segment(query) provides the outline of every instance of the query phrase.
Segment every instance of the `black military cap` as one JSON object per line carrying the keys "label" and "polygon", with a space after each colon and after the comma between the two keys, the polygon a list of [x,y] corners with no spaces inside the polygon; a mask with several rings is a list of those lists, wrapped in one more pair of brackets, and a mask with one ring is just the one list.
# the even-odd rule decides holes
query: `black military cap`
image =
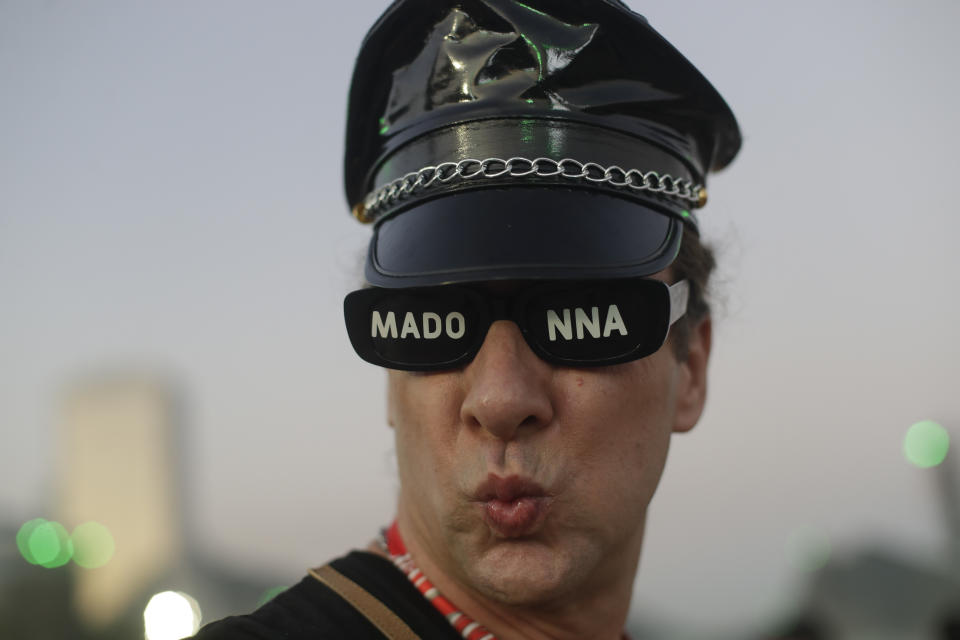
{"label": "black military cap", "polygon": [[616,0],[396,0],[366,35],[357,59],[350,93],[344,171],[346,195],[357,218],[375,225],[364,274],[376,286],[401,287],[500,279],[644,277],[663,269],[675,258],[684,228],[697,231],[696,209],[706,202],[706,173],[729,164],[742,142],[736,120],[723,99],[695,67],[638,15]]}

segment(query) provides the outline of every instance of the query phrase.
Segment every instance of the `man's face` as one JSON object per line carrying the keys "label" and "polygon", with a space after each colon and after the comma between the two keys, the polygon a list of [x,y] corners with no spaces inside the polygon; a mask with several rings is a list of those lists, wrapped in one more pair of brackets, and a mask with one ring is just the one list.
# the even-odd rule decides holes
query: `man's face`
{"label": "man's face", "polygon": [[498,321],[492,325],[476,358],[462,369],[432,373],[389,371],[388,415],[395,432],[401,488],[399,520],[407,538],[413,537],[444,575],[496,601],[518,605],[556,603],[566,596],[626,576],[633,582],[646,512],[663,469],[671,433],[691,428],[702,411],[710,336],[709,320],[692,331],[690,359],[678,363],[669,342],[652,356],[619,365],[591,368],[565,368],[547,364],[531,351],[514,322]]}

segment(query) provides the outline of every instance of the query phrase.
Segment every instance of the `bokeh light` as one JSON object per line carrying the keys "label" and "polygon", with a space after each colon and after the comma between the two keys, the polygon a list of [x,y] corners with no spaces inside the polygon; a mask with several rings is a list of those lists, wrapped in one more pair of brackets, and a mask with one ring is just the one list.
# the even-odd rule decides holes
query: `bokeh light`
{"label": "bokeh light", "polygon": [[101,567],[107,564],[113,556],[115,551],[115,544],[113,536],[107,527],[97,522],[91,521],[79,525],[75,528],[71,536],[71,540],[73,544],[73,559],[76,564],[87,569],[93,569]]}
{"label": "bokeh light", "polygon": [[179,640],[193,635],[199,630],[201,618],[201,612],[195,599],[183,592],[166,591],[153,595],[144,610],[144,616],[145,636],[146,640]]}
{"label": "bokeh light", "polygon": [[787,552],[791,564],[799,570],[811,572],[816,571],[824,567],[829,561],[831,554],[831,544],[826,534],[811,528],[801,528],[791,533],[787,541]]}
{"label": "bokeh light", "polygon": [[16,538],[17,547],[24,559],[29,563],[35,565],[39,563],[31,552],[29,542],[31,536],[36,529],[47,522],[44,518],[35,518],[23,524],[18,531]]}
{"label": "bokeh light", "polygon": [[261,596],[257,604],[258,607],[265,604],[281,593],[289,588],[288,586],[276,586],[266,590]]}
{"label": "bokeh light", "polygon": [[50,569],[62,566],[69,562],[73,555],[73,545],[65,528],[58,522],[38,518],[25,523],[19,530],[17,536],[17,546],[22,555],[29,563],[39,565]]}
{"label": "bokeh light", "polygon": [[907,431],[903,444],[903,452],[909,463],[921,468],[929,468],[939,465],[946,457],[949,447],[949,434],[945,428],[933,420],[923,420],[912,425]]}
{"label": "bokeh light", "polygon": [[29,543],[32,554],[41,566],[52,569],[65,565],[70,561],[73,555],[73,544],[67,531],[63,525],[54,521],[49,521],[35,528],[30,537]]}

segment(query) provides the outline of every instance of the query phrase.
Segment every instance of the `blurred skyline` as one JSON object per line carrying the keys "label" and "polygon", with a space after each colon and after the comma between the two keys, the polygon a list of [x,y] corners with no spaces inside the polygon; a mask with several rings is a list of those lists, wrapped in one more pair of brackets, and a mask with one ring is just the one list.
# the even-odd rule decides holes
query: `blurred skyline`
{"label": "blurred skyline", "polygon": [[[341,185],[342,132],[352,61],[363,35],[387,3],[356,0],[328,14],[323,3],[185,2],[154,4],[9,0],[0,5],[0,522],[52,517],[63,390],[89,374],[138,371],[167,376],[183,389],[186,421],[184,472],[193,544],[222,563],[296,580],[304,569],[366,542],[392,517],[395,486],[391,434],[384,421],[384,374],[354,356],[342,325],[341,296],[359,285],[368,230],[350,218]],[[954,82],[960,5],[951,1],[782,4],[755,1],[628,2],[697,66],[728,100],[744,131],[744,150],[728,170],[709,179],[710,203],[701,216],[704,236],[718,248],[720,266],[710,401],[700,426],[676,439],[651,515],[635,594],[636,612],[652,610],[706,629],[761,624],[790,610],[805,579],[794,541],[807,533],[828,542],[831,555],[867,545],[883,546],[935,567],[947,547],[933,472],[908,465],[901,449],[908,426],[926,418],[938,421],[960,442],[959,258],[954,246],[960,227],[954,185],[960,141],[960,90]]]}

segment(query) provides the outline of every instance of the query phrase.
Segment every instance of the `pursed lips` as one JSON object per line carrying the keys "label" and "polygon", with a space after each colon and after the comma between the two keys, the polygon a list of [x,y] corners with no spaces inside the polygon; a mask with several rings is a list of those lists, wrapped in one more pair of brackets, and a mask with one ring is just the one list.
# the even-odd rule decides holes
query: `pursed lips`
{"label": "pursed lips", "polygon": [[541,485],[529,478],[515,475],[504,477],[491,473],[485,481],[479,485],[474,493],[474,498],[482,507],[484,521],[495,535],[502,538],[517,538],[531,535],[541,526],[547,514],[552,499]]}

